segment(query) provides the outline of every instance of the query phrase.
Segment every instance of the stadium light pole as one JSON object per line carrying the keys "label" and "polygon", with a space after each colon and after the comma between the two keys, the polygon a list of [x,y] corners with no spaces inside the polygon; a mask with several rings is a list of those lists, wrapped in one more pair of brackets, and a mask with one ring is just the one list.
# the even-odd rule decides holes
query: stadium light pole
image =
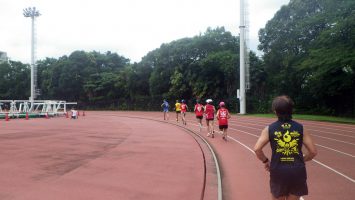
{"label": "stadium light pole", "polygon": [[35,74],[35,64],[36,66],[35,49],[36,42],[35,33],[35,18],[39,16],[40,16],[40,14],[38,10],[37,11],[35,7],[31,7],[23,9],[23,13],[24,17],[30,17],[31,19],[32,24],[31,31],[31,95],[29,99],[31,103],[31,107],[30,109],[32,110],[35,97],[36,93]]}
{"label": "stadium light pole", "polygon": [[246,26],[245,21],[245,4],[244,0],[240,0],[240,27],[239,25],[240,31],[240,93],[239,97],[240,103],[240,114],[246,114],[246,91],[245,84],[246,86],[245,79],[245,75],[246,77],[245,70],[245,30]]}

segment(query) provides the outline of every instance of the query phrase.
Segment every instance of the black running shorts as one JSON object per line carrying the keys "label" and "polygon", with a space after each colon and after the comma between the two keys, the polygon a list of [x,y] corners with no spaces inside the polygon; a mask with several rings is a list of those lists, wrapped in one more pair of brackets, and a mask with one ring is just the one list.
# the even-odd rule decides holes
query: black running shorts
{"label": "black running shorts", "polygon": [[226,129],[228,129],[228,125],[219,125],[219,129],[221,130]]}
{"label": "black running shorts", "polygon": [[203,119],[203,116],[196,116],[197,119]]}
{"label": "black running shorts", "polygon": [[270,171],[270,187],[272,195],[276,198],[278,198],[282,196],[287,196],[291,194],[297,196],[303,196],[308,194],[308,189],[306,179],[306,171],[305,167],[301,168],[295,168],[291,169],[275,170],[275,169]]}

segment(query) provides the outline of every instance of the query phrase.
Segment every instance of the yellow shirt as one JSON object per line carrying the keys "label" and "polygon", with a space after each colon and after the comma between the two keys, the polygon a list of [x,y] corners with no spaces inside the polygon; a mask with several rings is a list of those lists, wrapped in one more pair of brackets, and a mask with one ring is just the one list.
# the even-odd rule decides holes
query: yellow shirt
{"label": "yellow shirt", "polygon": [[175,110],[177,111],[181,111],[181,104],[180,103],[176,103],[175,106]]}

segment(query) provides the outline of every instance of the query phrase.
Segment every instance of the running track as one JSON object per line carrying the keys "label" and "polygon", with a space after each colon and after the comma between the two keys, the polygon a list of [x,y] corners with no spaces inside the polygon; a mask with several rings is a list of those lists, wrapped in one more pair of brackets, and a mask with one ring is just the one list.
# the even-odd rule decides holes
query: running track
{"label": "running track", "polygon": [[[233,115],[229,124],[229,142],[224,142],[219,134],[213,139],[206,136],[206,129],[203,130],[201,134],[213,147],[217,154],[221,167],[223,194],[223,198],[228,200],[261,199],[269,199],[268,173],[263,168],[262,164],[256,158],[252,150],[259,135],[264,127],[274,121],[275,119]],[[307,162],[307,167],[309,190],[309,195],[302,198],[309,200],[354,200],[355,194],[355,125],[342,124],[297,120],[304,124],[305,128],[309,130],[317,146],[318,154],[314,161]],[[187,113],[187,127],[198,133],[198,127],[193,113]],[[131,112],[130,115],[145,117],[150,118],[162,119],[162,113],[151,113]],[[169,112],[170,122],[175,123],[175,112]],[[268,146],[264,148],[269,158],[271,154]]]}
{"label": "running track", "polygon": [[[234,115],[230,121],[229,142],[224,142],[218,133],[214,139],[205,136],[206,130],[198,133],[198,128],[193,113],[187,113],[188,123],[186,128],[194,131],[206,139],[213,148],[217,155],[221,171],[223,195],[223,199],[229,200],[262,199],[269,199],[268,175],[260,162],[255,158],[252,149],[262,129],[275,119],[269,119]],[[323,199],[346,200],[354,200],[355,192],[355,157],[355,125],[348,125],[334,124],[321,122],[301,121],[312,134],[318,149],[318,155],[315,160],[307,163],[309,190],[309,195],[302,198],[317,200]],[[87,119],[79,118],[79,120],[87,120],[94,116],[101,119],[116,117],[118,121],[106,121],[103,128],[92,124],[79,130],[67,127],[62,130],[67,134],[83,135],[84,129],[89,128],[86,132],[91,130],[92,138],[99,137],[94,135],[94,131],[103,130],[107,131],[107,125],[117,129],[130,130],[139,127],[136,131],[145,132],[155,128],[164,140],[170,139],[164,136],[168,134],[180,135],[176,132],[177,126],[183,126],[175,121],[175,113],[171,112],[169,123],[158,123],[152,120],[148,122],[142,118],[157,120],[162,120],[162,113],[154,112],[87,112]],[[7,166],[2,166],[0,184],[4,188],[0,190],[0,199],[30,199],[10,193],[18,191],[19,185],[12,182],[20,181],[24,178],[16,174],[3,174]],[[199,189],[201,184],[198,177],[200,172],[196,171],[191,179],[180,179],[194,191]],[[54,186],[46,187],[56,194],[60,193],[59,189],[72,184],[68,178],[56,180]],[[194,156],[200,155],[196,149],[196,144],[190,147],[185,146],[180,152]],[[114,143],[120,141],[129,136],[128,131],[124,131],[123,138],[116,138],[109,130],[109,140]],[[90,156],[94,156],[103,149],[110,148],[113,144],[90,146],[96,148]],[[93,188],[84,190],[83,198],[78,197],[70,199],[85,199],[85,194],[94,197]],[[177,185],[171,192],[177,195],[186,188]],[[112,199],[109,190],[100,193],[104,199]],[[25,193],[37,197],[44,191],[33,192],[29,189]],[[2,130],[6,129],[8,134],[17,132],[6,128],[5,122],[0,122]],[[181,199],[198,199],[200,192]],[[99,168],[104,169],[108,167],[102,160],[103,165],[96,166],[96,173],[100,173]],[[4,189],[12,195],[1,196],[1,191]],[[201,169],[188,162],[188,163],[191,170]],[[154,198],[159,199],[174,199],[163,195]],[[16,172],[26,174],[19,165]],[[15,144],[11,144],[12,153],[16,153]],[[14,177],[13,180],[4,181],[3,177]],[[9,135],[0,140],[13,139]],[[74,193],[73,189],[68,192],[67,197]],[[138,199],[155,199],[145,196]],[[74,136],[77,145],[80,138]],[[30,151],[37,147],[29,145]],[[122,199],[137,199],[131,196]],[[37,179],[45,179],[45,175],[41,176]],[[29,137],[24,134],[16,137]],[[191,149],[191,152],[183,150],[184,148]],[[51,173],[57,174],[62,172],[51,171]],[[266,153],[271,154],[267,146]],[[64,140],[57,135],[57,140]],[[22,187],[29,187],[23,182]],[[141,136],[141,140],[149,139]],[[89,172],[81,169],[81,173]],[[36,199],[56,199],[55,198],[43,198]],[[100,144],[104,141],[94,141]],[[9,160],[14,158],[4,156]],[[86,163],[85,159],[78,161]],[[53,179],[53,174],[47,175]],[[98,180],[102,185],[104,180]],[[53,128],[53,132],[59,131]],[[148,127],[144,129],[143,124]],[[170,149],[166,145],[167,151]],[[69,156],[64,153],[64,157]],[[44,182],[41,186],[46,186]],[[40,141],[41,137],[36,139]],[[196,165],[200,165],[198,161]],[[75,168],[79,166],[71,166]]]}

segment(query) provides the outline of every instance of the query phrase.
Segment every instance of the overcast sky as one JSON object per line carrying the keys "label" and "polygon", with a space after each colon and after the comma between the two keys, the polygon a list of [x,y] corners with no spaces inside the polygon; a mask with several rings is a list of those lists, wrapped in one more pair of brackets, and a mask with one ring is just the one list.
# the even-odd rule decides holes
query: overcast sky
{"label": "overcast sky", "polygon": [[[6,51],[10,59],[30,63],[31,33],[31,19],[23,17],[23,8],[35,6],[42,15],[36,19],[37,43],[37,59],[43,59],[47,57],[57,58],[64,55],[68,55],[75,50],[96,51],[103,53],[108,51],[115,52],[129,59],[133,62],[139,62],[148,52],[157,48],[163,43],[167,43],[185,37],[192,37],[206,31],[207,27],[215,28],[223,26],[234,35],[239,35],[239,0],[0,0],[0,51]],[[290,0],[248,0],[250,28],[249,27],[250,48],[255,51],[258,43],[258,30],[264,27],[267,21],[271,19],[281,6],[288,4]]]}

